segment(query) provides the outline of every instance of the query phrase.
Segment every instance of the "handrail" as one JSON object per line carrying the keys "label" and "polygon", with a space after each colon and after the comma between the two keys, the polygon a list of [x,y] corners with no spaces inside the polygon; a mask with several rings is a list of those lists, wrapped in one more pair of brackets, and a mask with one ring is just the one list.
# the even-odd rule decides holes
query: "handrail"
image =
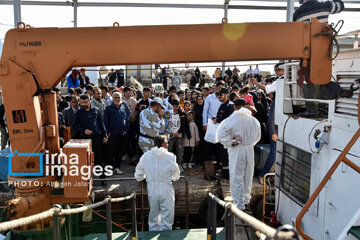
{"label": "handrail", "polygon": [[[347,154],[358,139],[360,136],[360,127],[338,157],[327,173],[322,180],[319,185],[316,189],[312,194],[301,210],[296,219],[296,228],[299,234],[306,240],[311,240],[312,238],[306,234],[304,232],[301,226],[301,221],[307,211],[318,196],[323,188],[326,184],[337,168],[340,164],[342,161],[354,170],[360,173],[360,167],[358,166],[348,159],[346,157]],[[360,125],[360,110],[358,110],[359,122]],[[360,96],[359,98],[359,105],[360,103]]]}
{"label": "handrail", "polygon": [[[271,239],[293,239],[294,236],[294,232],[284,232],[278,231],[255,218],[238,209],[236,205],[229,202],[227,202],[223,201],[210,192],[209,194],[209,198],[224,208],[231,211],[234,214],[242,220],[249,224],[252,228],[261,232]],[[213,239],[211,235],[208,235],[208,239]],[[214,229],[212,229],[212,231],[217,231]],[[210,216],[208,216],[208,219],[210,219]],[[228,229],[226,229],[226,232],[228,232]]]}
{"label": "handrail", "polygon": [[[141,210],[140,208],[141,214],[141,231],[144,231],[144,224],[145,226],[144,219],[144,184],[144,180],[140,181],[140,189],[141,203]],[[132,180],[137,181],[135,177],[124,177],[122,178],[113,178],[97,179],[93,179],[93,182],[103,182],[120,181],[127,181]]]}
{"label": "handrail", "polygon": [[184,179],[185,185],[185,202],[186,208],[185,225],[185,229],[188,229],[189,227],[189,186],[188,179],[184,176],[180,176],[180,178]]}
{"label": "handrail", "polygon": [[136,193],[132,193],[131,195],[124,197],[115,198],[111,198],[107,197],[103,201],[77,208],[71,209],[59,209],[59,207],[54,207],[46,211],[30,216],[19,219],[9,221],[1,223],[0,224],[0,232],[6,231],[15,228],[23,226],[54,216],[55,212],[57,212],[61,215],[69,215],[83,212],[89,209],[98,208],[96,207],[102,206],[108,203],[109,202],[118,202],[128,200],[136,197]]}

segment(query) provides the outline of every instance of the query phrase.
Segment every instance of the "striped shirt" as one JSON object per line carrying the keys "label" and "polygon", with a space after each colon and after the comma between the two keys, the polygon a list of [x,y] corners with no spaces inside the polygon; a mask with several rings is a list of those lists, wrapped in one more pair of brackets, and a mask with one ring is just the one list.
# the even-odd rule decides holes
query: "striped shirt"
{"label": "striped shirt", "polygon": [[332,0],[324,2],[320,2],[316,0],[308,0],[303,4],[294,12],[293,17],[293,21],[308,22],[310,22],[311,17],[312,18],[316,18],[322,23],[327,23],[329,14],[333,14],[340,13],[344,8],[344,4],[342,0]]}

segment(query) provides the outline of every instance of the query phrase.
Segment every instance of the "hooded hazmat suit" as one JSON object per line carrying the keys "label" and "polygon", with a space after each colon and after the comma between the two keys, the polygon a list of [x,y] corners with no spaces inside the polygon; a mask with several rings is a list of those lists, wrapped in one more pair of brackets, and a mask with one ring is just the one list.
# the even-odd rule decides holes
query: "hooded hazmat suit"
{"label": "hooded hazmat suit", "polygon": [[[261,132],[260,124],[256,118],[252,117],[251,111],[245,108],[241,108],[235,112],[229,117],[223,121],[221,123],[217,131],[217,138],[227,149],[229,156],[230,189],[232,197],[234,202],[240,210],[245,210],[245,204],[249,204],[251,197],[251,191],[254,168],[254,145],[260,140]],[[234,141],[237,141],[238,145],[232,146]]]}
{"label": "hooded hazmat suit", "polygon": [[148,198],[150,210],[148,221],[150,231],[156,231],[171,230],[174,219],[175,195],[172,183],[180,178],[180,172],[175,155],[166,150],[168,149],[155,147],[144,153],[136,167],[135,174],[135,178],[140,181],[146,178],[147,184]]}

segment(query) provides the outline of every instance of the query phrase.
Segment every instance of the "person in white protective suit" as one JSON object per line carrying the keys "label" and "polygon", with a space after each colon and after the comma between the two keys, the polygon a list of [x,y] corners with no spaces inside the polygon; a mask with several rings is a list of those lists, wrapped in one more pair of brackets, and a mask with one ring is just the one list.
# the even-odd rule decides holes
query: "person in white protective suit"
{"label": "person in white protective suit", "polygon": [[217,131],[217,138],[227,149],[229,157],[230,190],[234,202],[240,210],[245,210],[246,206],[250,202],[251,196],[252,181],[254,172],[254,145],[260,140],[261,132],[260,124],[256,118],[252,117],[252,113],[248,108],[246,101],[243,99],[237,99],[234,103],[235,105],[233,114],[222,122],[221,123]]}
{"label": "person in white protective suit", "polygon": [[150,205],[150,211],[148,219],[149,229],[151,231],[158,231],[171,230],[174,220],[175,198],[174,189],[171,182],[180,179],[180,171],[176,160],[176,156],[172,153],[168,152],[168,142],[166,136],[160,135],[154,139],[155,147],[144,153],[136,167],[135,173],[135,177],[138,182],[146,178],[147,184],[149,207]]}

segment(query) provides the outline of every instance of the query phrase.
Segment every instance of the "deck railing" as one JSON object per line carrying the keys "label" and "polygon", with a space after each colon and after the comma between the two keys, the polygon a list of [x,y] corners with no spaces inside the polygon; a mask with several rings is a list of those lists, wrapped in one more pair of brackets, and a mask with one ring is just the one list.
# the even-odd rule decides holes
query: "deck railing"
{"label": "deck railing", "polygon": [[6,231],[12,229],[20,227],[52,217],[53,219],[53,240],[61,240],[61,230],[60,225],[62,216],[85,212],[87,210],[93,209],[101,206],[106,205],[106,222],[107,236],[107,240],[111,240],[112,238],[111,206],[111,202],[119,202],[128,200],[132,200],[132,227],[129,233],[132,240],[137,239],[137,232],[136,209],[136,193],[134,192],[130,195],[125,197],[115,198],[107,197],[102,201],[92,204],[84,206],[78,208],[68,209],[64,209],[59,205],[54,205],[54,207],[44,212],[30,216],[6,222],[0,223],[0,232]]}
{"label": "deck railing", "polygon": [[[211,193],[209,193],[208,219],[207,232],[207,240],[216,240],[217,214],[217,204],[221,206],[226,210],[224,215],[225,219],[225,240],[231,240],[236,239],[236,228],[240,226],[245,226],[247,225],[260,232],[270,239],[281,240],[299,239],[297,234],[292,226],[288,225],[275,229],[269,226],[243,211],[238,209],[236,205],[232,204],[233,203],[223,201]],[[241,220],[247,224],[237,224],[236,224],[235,216]]]}

